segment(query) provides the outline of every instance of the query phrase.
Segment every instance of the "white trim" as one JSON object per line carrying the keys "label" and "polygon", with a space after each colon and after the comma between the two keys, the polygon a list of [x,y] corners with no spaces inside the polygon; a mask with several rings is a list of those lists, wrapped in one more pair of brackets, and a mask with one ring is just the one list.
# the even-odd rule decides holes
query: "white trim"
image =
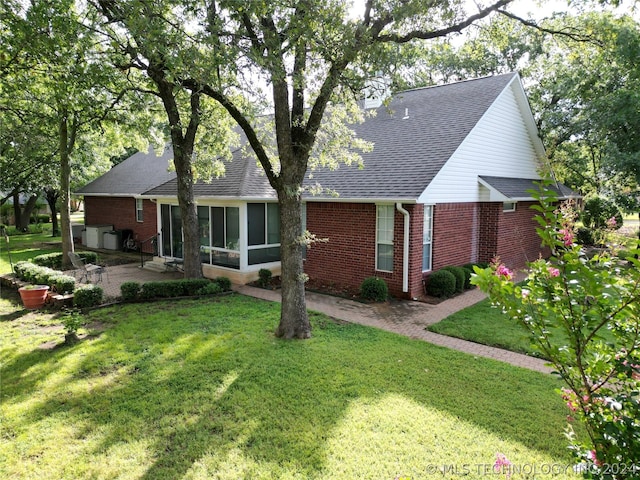
{"label": "white trim", "polygon": [[[512,201],[506,201],[504,202],[503,203],[503,213],[507,213],[514,212],[516,211],[517,203],[518,202]],[[508,208],[507,209],[507,205],[512,205]]]}
{"label": "white trim", "polygon": [[[422,253],[421,272],[429,272],[433,270],[433,221],[434,213],[435,209],[433,204],[424,204],[423,223],[422,249]],[[429,226],[430,234],[430,240],[428,243],[424,241],[424,234],[425,230],[424,219],[427,209],[428,207],[431,211],[429,218],[430,222]],[[430,269],[424,270],[424,245],[430,244],[430,251],[429,253],[430,257],[429,261],[430,265]]]}
{"label": "white trim", "polygon": [[[392,249],[392,265],[393,263],[393,249],[394,223],[395,215],[394,204],[390,203],[383,204],[376,204],[376,211],[375,234],[375,270],[382,272],[393,273],[393,265],[391,270],[386,270],[379,268],[378,262],[379,256],[379,245],[391,245]],[[391,232],[391,236],[392,240],[389,242],[381,242],[378,237],[379,227],[379,215],[380,207],[387,207],[391,208],[392,216]]]}
{"label": "white trim", "polygon": [[408,211],[403,208],[401,203],[397,202],[396,205],[396,209],[403,215],[404,219],[404,223],[403,254],[403,292],[408,292],[409,262],[409,246],[410,224],[410,215]]}
{"label": "white trim", "polygon": [[[141,198],[135,198],[135,208],[136,222],[139,223],[143,223],[144,221],[144,200]],[[138,208],[138,202],[140,202],[140,208]]]}

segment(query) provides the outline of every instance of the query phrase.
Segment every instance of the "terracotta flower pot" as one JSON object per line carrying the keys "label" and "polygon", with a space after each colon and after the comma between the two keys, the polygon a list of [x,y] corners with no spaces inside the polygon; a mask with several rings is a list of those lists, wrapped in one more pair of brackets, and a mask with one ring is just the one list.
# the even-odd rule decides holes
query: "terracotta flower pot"
{"label": "terracotta flower pot", "polygon": [[23,304],[26,309],[38,309],[43,307],[45,302],[49,286],[43,285],[32,285],[30,286],[22,287],[18,290],[20,294]]}

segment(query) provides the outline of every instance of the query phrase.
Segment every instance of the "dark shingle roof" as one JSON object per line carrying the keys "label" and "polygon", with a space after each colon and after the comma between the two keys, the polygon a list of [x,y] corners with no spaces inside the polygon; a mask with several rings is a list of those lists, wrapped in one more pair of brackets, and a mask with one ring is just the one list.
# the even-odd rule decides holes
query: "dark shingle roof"
{"label": "dark shingle roof", "polygon": [[[530,190],[539,191],[540,187],[536,184],[540,182],[540,179],[528,179],[486,176],[478,177],[488,186],[494,189],[506,197],[514,200],[529,199],[533,198]],[[557,194],[560,199],[579,196],[580,195],[573,191],[561,183],[556,183],[545,187]]]}
{"label": "dark shingle roof", "polygon": [[365,168],[340,166],[336,171],[321,170],[313,172],[314,180],[325,186],[336,190],[342,198],[409,199],[418,198],[499,95],[517,74],[506,74],[447,85],[405,91],[395,96],[390,105],[390,112],[384,107],[379,108],[376,117],[354,127],[358,137],[375,143],[373,151],[362,155]]}
{"label": "dark shingle roof", "polygon": [[169,146],[165,148],[162,155],[158,157],[150,145],[148,153],[138,152],[117,165],[100,177],[75,192],[79,194],[90,195],[139,195],[151,188],[175,178],[176,174],[168,169],[173,156],[172,150]]}
{"label": "dark shingle roof", "polygon": [[[388,106],[379,107],[375,116],[358,125],[351,126],[358,137],[374,143],[374,151],[362,154],[365,168],[360,170],[355,166],[340,165],[336,170],[321,168],[309,173],[313,178],[306,182],[310,185],[317,184],[336,191],[342,199],[417,199],[504,89],[518,74],[511,73],[439,86],[410,90],[395,95]],[[156,181],[158,173],[165,173],[166,167],[158,160],[152,165],[150,155],[136,154],[77,193],[126,193],[143,193],[150,196],[174,196],[177,192],[175,173]],[[227,162],[225,176],[207,182],[198,182],[194,187],[195,197],[262,198],[275,198],[275,194],[263,172],[254,159],[246,158],[240,149],[233,154],[233,161]],[[116,175],[118,168],[124,170],[125,163],[129,167],[123,175]],[[147,186],[140,190],[142,184]]]}

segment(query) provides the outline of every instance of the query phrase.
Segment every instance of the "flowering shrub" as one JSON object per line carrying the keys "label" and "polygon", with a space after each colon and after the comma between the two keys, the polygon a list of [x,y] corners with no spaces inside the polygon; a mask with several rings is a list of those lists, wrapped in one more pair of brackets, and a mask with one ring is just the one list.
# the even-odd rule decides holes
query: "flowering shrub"
{"label": "flowering shrub", "polygon": [[[522,285],[514,285],[510,270],[497,259],[487,270],[476,269],[472,282],[488,294],[493,302],[527,330],[533,344],[551,364],[566,386],[561,393],[570,411],[567,433],[585,478],[631,479],[640,476],[640,262],[632,258],[630,267],[620,265],[616,258],[605,254],[587,258],[579,245],[574,244],[574,210],[568,205],[555,209],[553,194],[545,192],[538,195],[540,204],[534,207],[541,213],[535,218],[540,225],[538,234],[551,251],[551,257],[529,263],[529,276]],[[571,426],[572,421],[580,421],[586,429],[588,440],[579,442]]]}

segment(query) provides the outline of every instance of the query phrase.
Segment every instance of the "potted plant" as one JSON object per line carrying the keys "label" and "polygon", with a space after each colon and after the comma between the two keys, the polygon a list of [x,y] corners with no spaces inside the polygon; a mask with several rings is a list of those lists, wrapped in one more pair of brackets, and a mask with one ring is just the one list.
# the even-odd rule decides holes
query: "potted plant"
{"label": "potted plant", "polygon": [[43,307],[45,302],[49,286],[45,285],[30,285],[19,288],[19,291],[24,307],[28,309],[38,309]]}

